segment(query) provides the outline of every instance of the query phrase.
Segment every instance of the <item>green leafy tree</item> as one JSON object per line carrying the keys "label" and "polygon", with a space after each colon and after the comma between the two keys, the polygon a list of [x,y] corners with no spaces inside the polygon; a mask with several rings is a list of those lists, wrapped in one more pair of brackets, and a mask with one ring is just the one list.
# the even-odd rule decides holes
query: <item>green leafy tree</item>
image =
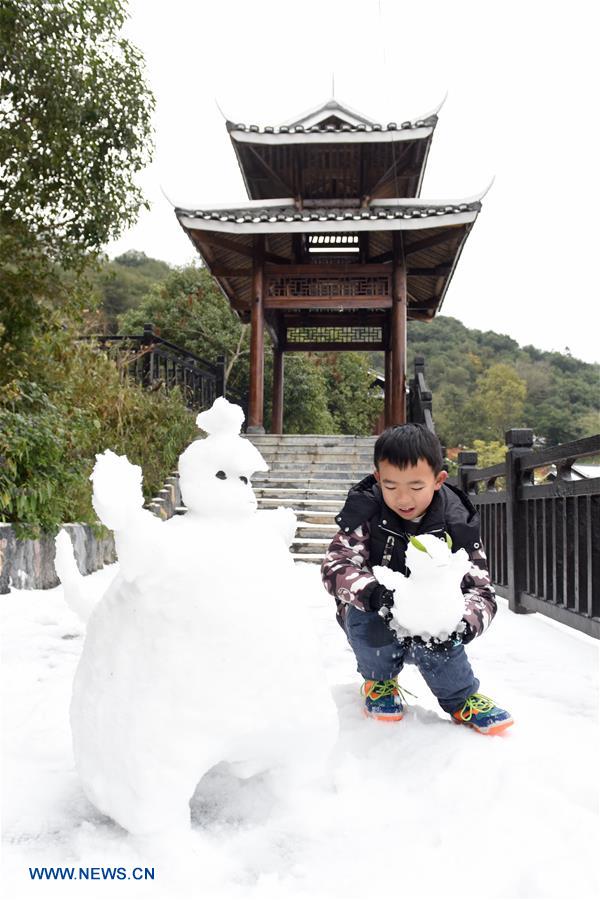
{"label": "green leafy tree", "polygon": [[0,260],[0,352],[4,363],[0,379],[26,378],[34,335],[62,328],[65,320],[86,312],[86,285],[76,281],[96,251],[135,221],[143,200],[133,177],[148,164],[153,96],[144,84],[141,53],[119,34],[126,15],[122,0],[1,0],[0,7]]}
{"label": "green leafy tree", "polygon": [[196,354],[210,363],[216,363],[218,356],[225,354],[227,358],[227,380],[232,391],[242,395],[247,393],[250,327],[241,322],[220,292],[206,269],[198,266],[188,266],[172,270],[164,280],[153,285],[139,304],[119,318],[119,331],[123,334],[140,334],[144,324],[150,322],[161,336]]}
{"label": "green leafy tree", "polygon": [[600,433],[600,413],[596,411],[589,411],[582,414],[577,420],[576,425],[580,437],[587,437],[598,434]]}
{"label": "green leafy tree", "polygon": [[60,377],[51,393],[32,383],[22,383],[13,398],[0,403],[0,521],[13,522],[20,537],[37,536],[41,531],[54,532],[63,521],[95,522],[96,516],[92,508],[89,478],[96,454],[107,448],[126,454],[131,461],[143,467],[145,498],[152,498],[175,463],[179,454],[196,433],[195,418],[183,405],[177,393],[149,392],[129,383],[122,370],[106,354],[87,344],[78,344],[63,348],[63,357],[52,372]]}
{"label": "green leafy tree", "polygon": [[523,424],[524,407],[527,388],[525,382],[519,376],[513,367],[504,363],[498,363],[490,367],[479,381],[477,392],[470,406],[473,418],[480,424],[480,429],[489,440],[503,440],[505,431],[511,427],[517,427]]}
{"label": "green leafy tree", "polygon": [[3,0],[0,9],[0,59],[3,124],[0,130],[0,163],[2,174],[2,210],[7,223],[22,222],[50,257],[64,264],[75,262],[120,234],[123,227],[135,223],[143,198],[132,177],[149,163],[148,142],[153,99],[143,80],[143,57],[120,33],[126,17],[126,5],[120,0]]}
{"label": "green leafy tree", "polygon": [[374,424],[383,409],[383,400],[378,394],[378,389],[372,386],[374,378],[366,354],[348,351],[323,355],[319,361],[325,375],[328,392],[328,406],[334,423],[336,432],[349,434],[368,435],[372,433]]}
{"label": "green leafy tree", "polygon": [[503,441],[491,441],[487,442],[476,439],[469,448],[476,452],[478,457],[477,466],[480,468],[484,468],[504,462],[507,450]]}
{"label": "green leafy tree", "polygon": [[[250,327],[237,317],[205,268],[196,266],[190,266],[172,270],[161,283],[154,285],[136,308],[129,311],[119,318],[119,329],[122,334],[140,334],[145,323],[151,323],[160,335],[214,364],[220,355],[226,355],[228,392],[242,399],[248,397]],[[323,374],[318,371],[314,362],[302,354],[286,354],[284,388],[284,430],[288,433],[327,433],[336,430],[327,406],[327,387]],[[265,427],[270,428],[270,403],[272,379],[272,356],[267,342],[265,350]]]}
{"label": "green leafy tree", "polygon": [[51,530],[67,518],[94,521],[88,480],[95,453],[111,446],[146,464],[147,491],[155,490],[194,429],[193,420],[177,395],[150,394],[124,381],[116,365],[93,348],[80,346],[73,340],[92,313],[90,269],[103,245],[135,221],[143,199],[133,177],[150,161],[152,96],[144,82],[142,54],[120,35],[126,12],[122,0],[0,0],[0,341],[0,520],[14,522],[23,534]]}
{"label": "green leafy tree", "polygon": [[[322,368],[316,364],[313,356],[303,353],[286,353],[284,359],[284,415],[283,424],[284,434],[331,434],[339,431],[328,407],[328,389],[327,380]],[[271,425],[271,405],[270,401],[272,382],[272,356],[269,352],[265,358],[265,426],[268,431]]]}
{"label": "green leafy tree", "polygon": [[165,279],[171,271],[171,267],[165,262],[151,258],[140,252],[132,250],[110,261],[103,261],[97,272],[91,273],[91,281],[99,297],[100,302],[97,319],[97,328],[99,332],[111,334],[118,332],[118,317],[133,308],[137,307],[153,285]]}

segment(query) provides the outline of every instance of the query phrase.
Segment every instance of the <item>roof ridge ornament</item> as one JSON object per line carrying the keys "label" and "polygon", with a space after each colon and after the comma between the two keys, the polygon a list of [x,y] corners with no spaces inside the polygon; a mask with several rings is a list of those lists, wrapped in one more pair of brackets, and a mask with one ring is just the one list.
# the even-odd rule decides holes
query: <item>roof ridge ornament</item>
{"label": "roof ridge ornament", "polygon": [[307,128],[313,125],[318,125],[319,122],[331,116],[332,113],[337,114],[338,118],[345,120],[351,125],[355,125],[359,124],[370,125],[376,124],[374,120],[332,96],[326,101],[321,103],[300,115],[281,123],[281,125],[290,126],[302,125]]}

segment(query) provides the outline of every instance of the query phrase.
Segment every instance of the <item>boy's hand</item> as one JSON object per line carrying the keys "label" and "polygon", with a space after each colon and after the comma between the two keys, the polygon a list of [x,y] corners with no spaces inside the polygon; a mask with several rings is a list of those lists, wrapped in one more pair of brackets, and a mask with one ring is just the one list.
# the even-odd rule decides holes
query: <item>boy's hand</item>
{"label": "boy's hand", "polygon": [[475,636],[468,623],[463,620],[461,624],[464,628],[461,632],[456,631],[451,633],[447,639],[443,641],[433,638],[426,642],[419,637],[413,637],[413,642],[426,648],[434,652],[445,652],[461,644],[468,644]]}
{"label": "boy's hand", "polygon": [[367,611],[378,612],[382,607],[391,608],[394,604],[394,591],[387,588],[381,584],[377,584],[369,596],[364,599],[364,604]]}

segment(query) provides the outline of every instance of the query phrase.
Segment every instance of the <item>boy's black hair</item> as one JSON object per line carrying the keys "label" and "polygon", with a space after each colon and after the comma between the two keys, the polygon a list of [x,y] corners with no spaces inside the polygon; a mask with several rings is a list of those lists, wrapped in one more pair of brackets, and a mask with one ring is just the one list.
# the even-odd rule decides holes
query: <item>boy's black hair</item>
{"label": "boy's black hair", "polygon": [[384,460],[401,469],[417,464],[419,460],[426,459],[436,476],[443,469],[443,458],[441,444],[436,435],[420,424],[406,424],[388,428],[378,437],[374,449],[374,464],[377,469],[380,461]]}

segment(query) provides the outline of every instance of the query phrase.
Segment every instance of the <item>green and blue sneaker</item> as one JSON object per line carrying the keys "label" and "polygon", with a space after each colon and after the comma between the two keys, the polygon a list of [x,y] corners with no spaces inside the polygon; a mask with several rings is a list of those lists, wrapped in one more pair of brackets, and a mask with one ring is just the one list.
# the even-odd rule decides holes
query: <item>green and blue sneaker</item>
{"label": "green and blue sneaker", "polygon": [[400,721],[403,717],[403,705],[402,700],[406,699],[402,690],[395,679],[378,681],[372,680],[365,680],[361,690],[365,699],[364,712],[366,716],[383,721]]}
{"label": "green and blue sneaker", "polygon": [[474,693],[467,698],[461,708],[452,713],[453,720],[459,724],[464,724],[473,728],[480,733],[492,735],[500,733],[513,724],[513,718],[507,711],[496,706],[492,699],[479,693]]}

